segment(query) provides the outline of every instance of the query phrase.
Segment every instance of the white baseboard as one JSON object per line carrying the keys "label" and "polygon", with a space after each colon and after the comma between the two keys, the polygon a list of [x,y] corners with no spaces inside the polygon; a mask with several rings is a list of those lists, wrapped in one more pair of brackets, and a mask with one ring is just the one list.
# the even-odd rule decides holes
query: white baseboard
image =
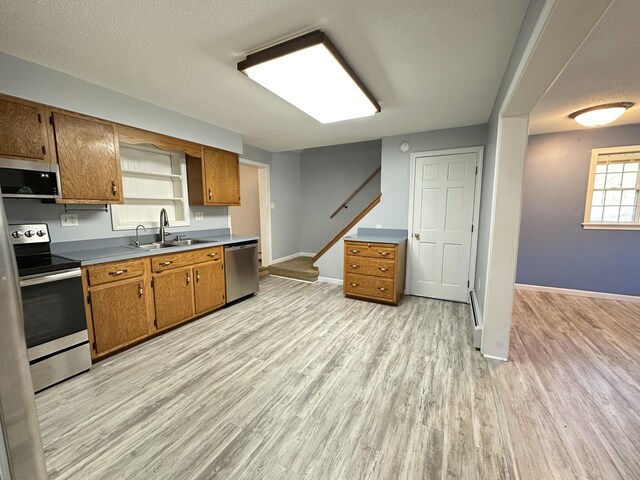
{"label": "white baseboard", "polygon": [[286,257],[281,257],[277,259],[273,259],[271,262],[272,266],[274,264],[280,263],[287,260],[295,258],[301,256],[305,256],[300,252],[298,252],[293,254],[285,256]]}
{"label": "white baseboard", "polygon": [[317,281],[333,284],[339,285],[343,285],[343,279],[338,279],[329,277],[325,277],[319,276]]}
{"label": "white baseboard", "polygon": [[299,256],[313,257],[317,254],[316,253],[306,252],[299,252]]}
{"label": "white baseboard", "polygon": [[536,291],[541,292],[558,294],[593,298],[598,299],[636,303],[640,303],[640,296],[635,296],[609,293],[560,288],[525,284],[515,284],[515,288],[519,290]]}
{"label": "white baseboard", "polygon": [[482,354],[485,358],[498,361],[507,362],[508,360],[506,358],[493,356],[484,354]]}

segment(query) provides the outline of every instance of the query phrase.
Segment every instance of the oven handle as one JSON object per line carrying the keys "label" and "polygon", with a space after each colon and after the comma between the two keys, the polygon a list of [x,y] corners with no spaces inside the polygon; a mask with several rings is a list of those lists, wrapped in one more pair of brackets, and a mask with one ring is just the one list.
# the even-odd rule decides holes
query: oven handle
{"label": "oven handle", "polygon": [[81,277],[81,270],[78,268],[69,270],[52,274],[46,274],[42,275],[34,276],[20,280],[20,287],[25,287],[48,283],[79,277]]}

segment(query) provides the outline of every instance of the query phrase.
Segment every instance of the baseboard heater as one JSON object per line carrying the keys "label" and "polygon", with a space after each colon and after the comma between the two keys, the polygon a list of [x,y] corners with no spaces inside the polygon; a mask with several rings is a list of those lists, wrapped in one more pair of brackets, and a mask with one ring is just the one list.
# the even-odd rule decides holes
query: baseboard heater
{"label": "baseboard heater", "polygon": [[482,332],[482,321],[479,314],[477,304],[478,304],[476,291],[472,289],[469,293],[470,297],[470,315],[472,326],[473,339],[474,347],[480,351],[481,346]]}

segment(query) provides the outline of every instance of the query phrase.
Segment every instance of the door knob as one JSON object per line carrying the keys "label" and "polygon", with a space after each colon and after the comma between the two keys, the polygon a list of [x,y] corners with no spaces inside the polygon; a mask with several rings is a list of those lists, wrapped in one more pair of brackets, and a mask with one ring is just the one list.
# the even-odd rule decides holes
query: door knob
{"label": "door knob", "polygon": [[414,237],[418,240],[420,240],[420,234],[418,233],[414,233]]}

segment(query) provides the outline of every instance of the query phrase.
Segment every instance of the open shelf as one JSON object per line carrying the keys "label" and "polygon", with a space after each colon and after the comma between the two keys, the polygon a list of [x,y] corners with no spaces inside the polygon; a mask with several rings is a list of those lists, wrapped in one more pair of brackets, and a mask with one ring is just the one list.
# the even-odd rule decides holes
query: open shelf
{"label": "open shelf", "polygon": [[122,174],[132,175],[145,176],[149,177],[172,178],[180,179],[182,175],[174,174],[161,173],[142,171],[138,170],[122,169]]}

